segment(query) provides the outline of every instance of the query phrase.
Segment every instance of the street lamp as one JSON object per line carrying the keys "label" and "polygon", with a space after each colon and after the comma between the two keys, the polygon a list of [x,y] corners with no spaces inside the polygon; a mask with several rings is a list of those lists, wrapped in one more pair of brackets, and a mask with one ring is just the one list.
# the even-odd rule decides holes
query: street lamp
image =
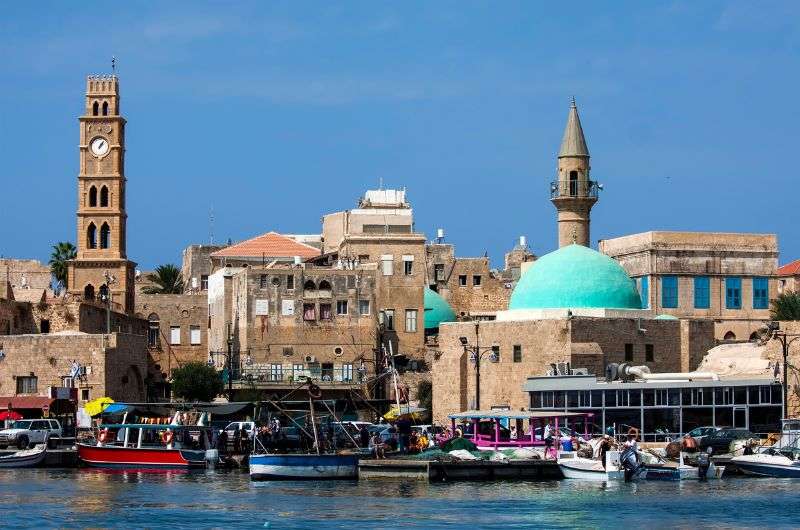
{"label": "street lamp", "polygon": [[110,312],[112,300],[112,296],[111,285],[115,284],[117,280],[114,275],[110,274],[108,270],[105,270],[103,274],[106,282],[106,300],[105,300],[107,307],[107,334],[110,334]]}
{"label": "street lamp", "polygon": [[800,339],[800,333],[788,333],[784,331],[780,331],[780,325],[778,321],[770,321],[767,327],[771,333],[773,338],[778,340],[782,343],[783,366],[783,416],[788,418],[788,360],[789,348],[794,341]]}
{"label": "street lamp", "polygon": [[469,341],[467,337],[458,337],[460,341],[465,353],[469,352],[470,356],[470,361],[475,364],[475,409],[480,411],[480,369],[481,361],[484,355],[489,354],[489,357],[492,362],[498,362],[498,358],[496,350],[496,345],[481,348],[479,336],[479,322],[475,322],[475,330],[476,342],[475,346],[470,346]]}

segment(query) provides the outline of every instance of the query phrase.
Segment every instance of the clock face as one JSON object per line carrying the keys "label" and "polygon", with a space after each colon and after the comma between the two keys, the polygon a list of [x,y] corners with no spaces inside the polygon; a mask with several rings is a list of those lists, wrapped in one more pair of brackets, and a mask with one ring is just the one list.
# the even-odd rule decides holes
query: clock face
{"label": "clock face", "polygon": [[91,141],[90,148],[92,152],[96,156],[104,156],[109,150],[109,144],[107,139],[101,137],[97,137]]}

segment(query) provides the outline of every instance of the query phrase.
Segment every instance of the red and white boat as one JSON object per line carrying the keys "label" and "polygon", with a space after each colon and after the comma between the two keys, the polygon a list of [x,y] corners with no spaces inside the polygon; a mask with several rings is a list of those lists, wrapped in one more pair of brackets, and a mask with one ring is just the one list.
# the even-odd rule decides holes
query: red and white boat
{"label": "red and white boat", "polygon": [[161,425],[121,423],[117,424],[102,425],[96,443],[77,443],[78,458],[86,464],[93,467],[136,469],[158,468],[165,469],[178,469],[201,468],[206,466],[205,450],[200,450],[183,447],[181,440],[186,426],[171,424]]}

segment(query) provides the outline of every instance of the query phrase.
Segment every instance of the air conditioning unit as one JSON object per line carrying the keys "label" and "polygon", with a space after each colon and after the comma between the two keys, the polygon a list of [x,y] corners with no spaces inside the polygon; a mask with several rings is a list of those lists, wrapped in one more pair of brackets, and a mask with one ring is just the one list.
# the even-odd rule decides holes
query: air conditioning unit
{"label": "air conditioning unit", "polygon": [[315,363],[316,361],[316,357],[311,355],[306,355],[305,358],[305,362],[308,363]]}

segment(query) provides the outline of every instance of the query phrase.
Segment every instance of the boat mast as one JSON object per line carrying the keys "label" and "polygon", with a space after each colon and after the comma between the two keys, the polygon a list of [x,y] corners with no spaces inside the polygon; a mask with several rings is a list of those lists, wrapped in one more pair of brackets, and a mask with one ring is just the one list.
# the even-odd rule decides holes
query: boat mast
{"label": "boat mast", "polygon": [[397,416],[399,417],[402,412],[400,406],[399,394],[397,380],[397,371],[395,367],[394,357],[393,350],[392,342],[390,341],[388,342],[389,350],[389,356],[391,363],[394,391],[395,391],[396,403],[398,412]]}
{"label": "boat mast", "polygon": [[312,427],[316,449],[318,456],[320,453],[320,448],[319,444],[318,435],[315,422],[313,400],[309,391],[309,401],[310,415]]}

